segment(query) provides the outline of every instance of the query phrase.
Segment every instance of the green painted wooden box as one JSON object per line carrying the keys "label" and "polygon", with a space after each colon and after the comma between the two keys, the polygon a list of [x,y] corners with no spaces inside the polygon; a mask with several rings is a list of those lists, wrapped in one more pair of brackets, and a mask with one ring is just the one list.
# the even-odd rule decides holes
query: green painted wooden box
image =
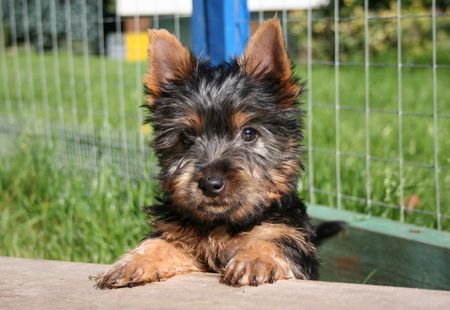
{"label": "green painted wooden box", "polygon": [[442,232],[365,215],[348,212],[321,206],[311,205],[309,209],[309,214],[313,221],[318,222],[325,220],[342,220],[348,223],[347,229],[331,239],[324,242],[319,248],[321,259],[321,280],[327,281],[361,283],[422,288],[450,290],[450,233]]}

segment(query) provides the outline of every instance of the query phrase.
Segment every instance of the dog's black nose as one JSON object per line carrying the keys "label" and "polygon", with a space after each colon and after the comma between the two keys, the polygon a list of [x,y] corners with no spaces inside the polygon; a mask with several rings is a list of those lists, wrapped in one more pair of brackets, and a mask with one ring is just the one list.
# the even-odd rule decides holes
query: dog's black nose
{"label": "dog's black nose", "polygon": [[210,175],[200,179],[198,183],[198,186],[206,196],[213,197],[220,195],[223,191],[225,186],[225,181],[223,177],[219,175]]}

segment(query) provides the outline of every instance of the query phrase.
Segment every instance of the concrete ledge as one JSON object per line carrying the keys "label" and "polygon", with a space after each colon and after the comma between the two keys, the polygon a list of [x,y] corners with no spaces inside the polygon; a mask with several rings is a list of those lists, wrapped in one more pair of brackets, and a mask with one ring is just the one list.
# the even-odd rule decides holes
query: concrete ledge
{"label": "concrete ledge", "polygon": [[194,274],[179,276],[165,282],[149,284],[145,286],[115,290],[100,290],[93,288],[93,283],[89,277],[107,269],[105,265],[88,264],[54,261],[34,260],[0,257],[0,308],[7,309],[46,308],[56,309],[77,308],[140,308],[163,309],[234,309],[238,308],[245,309],[359,309],[449,309],[450,301],[450,292],[392,287],[335,283],[328,282],[291,280],[254,287],[234,288],[219,284],[217,274]]}

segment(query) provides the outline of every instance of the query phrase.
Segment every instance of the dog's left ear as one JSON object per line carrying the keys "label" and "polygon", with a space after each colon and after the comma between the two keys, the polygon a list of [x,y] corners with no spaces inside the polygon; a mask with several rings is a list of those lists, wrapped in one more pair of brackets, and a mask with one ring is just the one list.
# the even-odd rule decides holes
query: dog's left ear
{"label": "dog's left ear", "polygon": [[291,76],[291,64],[286,51],[279,19],[274,17],[263,24],[254,34],[248,43],[241,61],[244,71],[251,75],[257,75],[263,73],[269,73],[282,80],[288,80]]}

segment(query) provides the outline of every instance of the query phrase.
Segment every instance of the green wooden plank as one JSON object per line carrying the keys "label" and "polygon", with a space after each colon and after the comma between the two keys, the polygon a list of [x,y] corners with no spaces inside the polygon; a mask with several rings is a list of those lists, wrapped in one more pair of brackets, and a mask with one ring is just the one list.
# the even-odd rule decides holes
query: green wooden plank
{"label": "green wooden plank", "polygon": [[351,212],[318,205],[310,205],[308,208],[308,212],[311,217],[323,220],[340,220],[345,221],[352,226],[377,233],[387,234],[388,235],[441,247],[450,248],[450,233],[433,230],[408,224],[404,224],[394,221]]}
{"label": "green wooden plank", "polygon": [[315,221],[332,220],[345,220],[349,225],[347,229],[336,237],[329,240],[319,247],[322,264],[321,273],[321,280],[341,282],[366,283],[384,285],[450,290],[450,234],[433,230],[368,216],[315,205],[309,207],[309,214]]}

